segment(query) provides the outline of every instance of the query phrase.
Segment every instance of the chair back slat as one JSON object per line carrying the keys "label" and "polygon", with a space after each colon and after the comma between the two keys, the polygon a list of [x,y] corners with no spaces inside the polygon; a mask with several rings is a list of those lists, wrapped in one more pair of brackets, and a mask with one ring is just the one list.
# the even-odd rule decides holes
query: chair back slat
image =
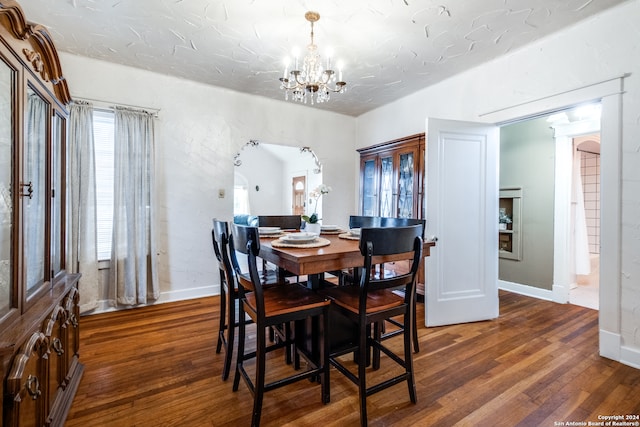
{"label": "chair back slat", "polygon": [[[254,227],[232,224],[231,227],[231,234],[229,240],[229,250],[233,267],[235,271],[240,297],[244,298],[244,292],[255,292],[256,300],[258,304],[262,304],[262,285],[259,273],[258,273],[256,260],[259,254],[260,248],[260,244],[258,228]],[[237,256],[239,252],[247,257],[248,270],[248,274],[242,271]]]}
{"label": "chair back slat", "polygon": [[359,246],[361,254],[366,256],[368,250],[367,243],[372,243],[371,256],[381,256],[393,254],[398,254],[413,251],[414,243],[414,237],[422,237],[422,227],[418,225],[413,226],[386,228],[362,228]]}
{"label": "chair back slat", "polygon": [[212,237],[214,250],[216,257],[218,260],[220,269],[224,274],[226,283],[221,283],[221,286],[225,285],[227,286],[233,286],[234,281],[233,270],[229,256],[228,246],[229,240],[229,230],[227,222],[213,219]]}
{"label": "chair back slat", "polygon": [[381,227],[381,217],[371,216],[359,216],[351,215],[349,219],[349,228],[377,227]]}
{"label": "chair back slat", "polygon": [[381,227],[404,227],[408,226],[419,225],[422,227],[422,231],[421,235],[424,239],[424,234],[426,226],[426,219],[407,218],[403,218],[381,217]]}
{"label": "chair back slat", "polygon": [[258,226],[263,227],[279,227],[282,229],[289,229],[300,230],[302,222],[301,216],[297,215],[267,215],[265,216],[258,216]]}
{"label": "chair back slat", "polygon": [[[366,293],[377,290],[405,287],[405,300],[409,301],[415,290],[415,279],[422,255],[422,225],[417,225],[404,227],[382,228],[362,228],[359,247],[364,259],[364,265],[362,269],[360,285],[361,289],[361,305],[366,305]],[[387,278],[375,278],[372,274],[373,259],[377,256],[393,255],[406,254],[406,259],[412,259],[411,268],[407,273]]]}

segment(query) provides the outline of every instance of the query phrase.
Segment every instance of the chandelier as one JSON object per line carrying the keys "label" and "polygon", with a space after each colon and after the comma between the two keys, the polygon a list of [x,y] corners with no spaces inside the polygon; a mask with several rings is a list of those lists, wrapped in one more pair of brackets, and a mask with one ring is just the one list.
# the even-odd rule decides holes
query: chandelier
{"label": "chandelier", "polygon": [[328,55],[324,67],[314,41],[314,23],[320,19],[319,13],[310,11],[305,14],[305,19],[311,23],[310,43],[307,47],[307,52],[302,62],[302,69],[299,68],[299,61],[298,54],[294,52],[294,68],[289,72],[290,58],[285,59],[284,75],[279,79],[281,83],[280,88],[285,90],[285,100],[289,99],[290,93],[293,100],[307,103],[307,98],[314,105],[314,94],[316,103],[321,103],[329,101],[331,93],[344,93],[346,89],[346,83],[343,79],[342,68],[338,63],[338,74],[332,69],[331,56]]}

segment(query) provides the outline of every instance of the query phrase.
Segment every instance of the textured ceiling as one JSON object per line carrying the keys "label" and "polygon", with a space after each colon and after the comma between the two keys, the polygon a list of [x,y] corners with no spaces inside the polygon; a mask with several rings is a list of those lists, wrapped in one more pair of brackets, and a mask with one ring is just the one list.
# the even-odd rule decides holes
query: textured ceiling
{"label": "textured ceiling", "polygon": [[283,71],[283,60],[296,45],[302,51],[309,42],[309,24],[303,17],[307,10],[318,11],[322,17],[315,25],[315,40],[321,54],[330,46],[335,53],[335,58],[344,60],[344,78],[348,84],[346,93],[332,96],[331,101],[314,107],[354,116],[386,104],[476,65],[504,54],[626,0],[345,0],[341,1],[327,0],[304,1],[279,0],[19,0],[28,20],[48,27],[59,50],[280,100],[285,98],[278,81]]}

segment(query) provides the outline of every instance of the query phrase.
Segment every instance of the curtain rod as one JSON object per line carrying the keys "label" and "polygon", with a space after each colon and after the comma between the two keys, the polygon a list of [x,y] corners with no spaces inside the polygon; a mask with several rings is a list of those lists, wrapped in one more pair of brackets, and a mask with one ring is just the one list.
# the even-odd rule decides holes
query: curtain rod
{"label": "curtain rod", "polygon": [[106,101],[94,99],[83,97],[72,97],[73,100],[84,101],[89,102],[93,104],[99,108],[105,108],[114,109],[117,107],[122,107],[138,109],[146,111],[152,113],[157,119],[159,112],[162,110],[158,108],[145,107],[126,104]]}

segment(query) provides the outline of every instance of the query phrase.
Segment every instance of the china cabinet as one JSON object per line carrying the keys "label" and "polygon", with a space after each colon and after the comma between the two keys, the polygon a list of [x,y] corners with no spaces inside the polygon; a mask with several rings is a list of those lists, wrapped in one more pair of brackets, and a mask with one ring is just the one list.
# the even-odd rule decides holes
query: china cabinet
{"label": "china cabinet", "polygon": [[[425,164],[425,133],[420,133],[358,150],[360,154],[360,214],[364,216],[373,216],[424,219],[424,183],[423,179]],[[424,296],[424,266],[421,264],[418,274],[417,293]],[[388,263],[383,267],[387,270],[408,271],[409,263]]]}
{"label": "china cabinet", "polygon": [[369,216],[396,217],[405,218],[423,218],[423,174],[424,166],[425,134],[422,133],[357,150],[360,154],[360,215]]}
{"label": "china cabinet", "polygon": [[66,231],[66,148],[67,106],[71,99],[50,34],[44,27],[27,21],[19,4],[12,0],[0,0],[0,371],[2,378],[0,389],[3,399],[0,417],[3,426],[62,426],[84,369],[78,358],[79,342],[78,283],[79,275],[66,273]]}

